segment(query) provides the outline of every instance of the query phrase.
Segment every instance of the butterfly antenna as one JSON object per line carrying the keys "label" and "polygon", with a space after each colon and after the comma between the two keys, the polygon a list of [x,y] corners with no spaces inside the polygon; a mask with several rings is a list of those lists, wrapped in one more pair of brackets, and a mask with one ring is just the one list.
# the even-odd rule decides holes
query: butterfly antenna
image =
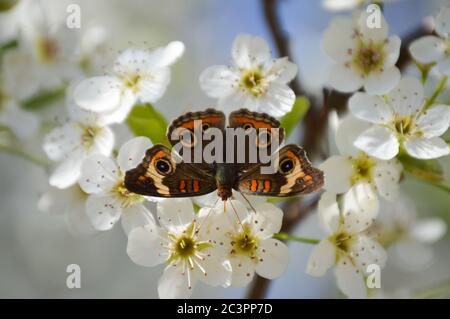
{"label": "butterfly antenna", "polygon": [[255,214],[257,213],[255,208],[254,207],[245,195],[241,192],[239,192],[248,204]]}
{"label": "butterfly antenna", "polygon": [[199,232],[201,228],[206,221],[209,217],[212,211],[217,204],[217,203],[219,199],[219,197],[210,208],[207,214],[203,219],[201,224],[196,228],[195,232],[196,236]]}
{"label": "butterfly antenna", "polygon": [[[237,219],[238,223],[241,227],[244,232],[245,232],[245,230],[241,220],[239,217],[239,216],[235,207],[231,200],[230,201],[230,205],[232,208]],[[225,202],[224,203],[225,205]]]}

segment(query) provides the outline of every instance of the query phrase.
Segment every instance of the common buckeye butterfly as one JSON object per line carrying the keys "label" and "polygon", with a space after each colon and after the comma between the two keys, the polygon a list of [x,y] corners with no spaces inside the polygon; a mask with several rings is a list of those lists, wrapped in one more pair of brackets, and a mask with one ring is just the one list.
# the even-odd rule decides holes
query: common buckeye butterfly
{"label": "common buckeye butterfly", "polygon": [[[142,161],[137,167],[126,172],[125,185],[129,191],[143,195],[161,197],[190,197],[208,194],[216,190],[219,197],[224,201],[231,197],[233,189],[244,194],[279,197],[285,197],[309,193],[319,190],[323,185],[324,181],[323,172],[313,167],[307,158],[304,150],[299,146],[292,144],[276,149],[270,150],[275,140],[279,146],[284,140],[284,132],[279,123],[275,118],[263,113],[252,112],[246,109],[241,109],[233,112],[229,115],[227,128],[248,130],[254,129],[253,141],[248,139],[244,148],[233,147],[235,160],[239,156],[244,157],[244,161],[220,161],[209,163],[202,159],[197,163],[190,158],[181,159],[182,155],[171,151],[168,147],[158,144],[147,150],[145,156]],[[196,132],[200,131],[204,133],[211,128],[219,129],[225,137],[229,132],[225,127],[225,113],[212,109],[198,112],[189,112],[175,119],[169,127],[167,135],[172,147],[181,142],[186,148],[197,146],[199,141]],[[261,168],[264,164],[257,157],[256,161],[249,161],[249,145],[254,145],[257,150],[266,149],[278,157],[276,170],[269,174],[263,174]],[[227,139],[224,138],[223,158],[227,158]],[[201,147],[205,149],[211,141],[203,138]],[[187,132],[189,136],[173,134],[180,130]]]}

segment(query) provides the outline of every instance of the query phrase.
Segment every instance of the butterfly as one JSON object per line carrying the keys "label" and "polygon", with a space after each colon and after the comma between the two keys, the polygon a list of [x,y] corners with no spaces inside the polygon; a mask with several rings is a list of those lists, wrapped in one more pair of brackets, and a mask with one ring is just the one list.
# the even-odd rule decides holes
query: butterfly
{"label": "butterfly", "polygon": [[[193,157],[195,152],[183,157],[183,152],[174,152],[166,146],[158,144],[147,150],[142,161],[137,167],[126,172],[124,184],[129,191],[146,196],[167,197],[190,197],[203,195],[216,191],[219,197],[225,201],[233,196],[233,190],[244,194],[279,197],[286,197],[310,193],[318,190],[323,186],[324,180],[323,172],[311,165],[304,150],[299,146],[292,144],[272,150],[271,146],[281,145],[284,140],[284,132],[278,120],[264,113],[252,112],[246,109],[241,109],[230,113],[227,128],[225,114],[215,109],[208,109],[198,112],[189,112],[175,119],[168,128],[167,136],[173,147],[180,143],[188,149],[199,145],[200,140],[203,149],[213,141],[207,139],[199,140],[198,132],[206,134],[212,127],[227,136],[229,129],[241,129],[244,133],[253,129],[255,134],[248,134],[244,147],[235,146],[230,149],[236,152],[232,157],[233,161],[225,161],[207,162],[201,153],[200,161],[195,162]],[[261,168],[266,165],[259,156],[254,161],[250,160],[250,150],[252,145],[258,151],[266,150],[273,156],[277,156],[276,166],[273,172],[265,173]],[[224,144],[223,151],[216,149],[225,159],[230,151],[228,145],[229,139],[224,138]],[[188,134],[175,134],[181,131]],[[241,155],[241,161],[235,160]]]}

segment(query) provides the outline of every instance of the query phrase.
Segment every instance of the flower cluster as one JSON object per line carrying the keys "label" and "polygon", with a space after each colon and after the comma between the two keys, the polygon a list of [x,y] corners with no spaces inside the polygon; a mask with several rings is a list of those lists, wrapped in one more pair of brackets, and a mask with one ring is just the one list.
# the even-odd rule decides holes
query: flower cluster
{"label": "flower cluster", "polygon": [[[391,259],[409,269],[421,269],[431,263],[433,252],[429,246],[445,234],[446,225],[440,218],[421,218],[401,190],[402,182],[410,173],[444,189],[438,158],[450,155],[450,147],[444,136],[450,125],[450,102],[444,98],[450,67],[450,6],[443,6],[435,18],[434,34],[414,40],[408,49],[422,77],[404,76],[397,65],[402,42],[398,36],[389,34],[388,24],[381,14],[378,27],[371,27],[369,12],[356,10],[350,15],[335,17],[323,34],[323,50],[333,63],[328,84],[348,98],[346,115],[330,111],[330,149],[320,166],[325,176],[324,192],[312,196],[303,202],[317,203],[317,217],[325,236],[319,241],[282,233],[283,212],[278,204],[261,197],[245,196],[234,189],[231,199],[222,202],[216,193],[194,198],[156,198],[133,193],[124,185],[125,173],[139,164],[152,144],[165,143],[166,118],[158,111],[158,103],[169,87],[171,70],[184,54],[186,45],[177,40],[157,48],[130,47],[118,53],[107,67],[99,65],[110,61],[103,50],[106,42],[105,30],[94,28],[82,32],[65,28],[61,21],[53,21],[45,15],[46,9],[40,1],[23,0],[8,12],[8,19],[0,20],[0,150],[10,148],[9,137],[19,146],[15,153],[27,155],[20,147],[37,139],[49,161],[49,187],[39,200],[38,208],[55,215],[64,215],[70,232],[77,236],[94,239],[91,235],[112,229],[119,220],[128,239],[127,252],[134,264],[150,267],[165,265],[157,287],[160,298],[189,298],[199,282],[215,287],[246,287],[256,275],[269,279],[279,278],[290,263],[288,246],[278,238],[317,244],[304,264],[307,274],[320,278],[333,266],[338,287],[348,298],[366,298],[377,294],[368,284],[372,269],[383,269]],[[302,111],[294,110],[297,96],[288,83],[297,76],[297,66],[286,57],[274,57],[267,42],[262,37],[239,33],[232,43],[230,65],[207,66],[200,75],[197,83],[206,95],[216,100],[216,107],[227,113],[243,107],[275,117],[283,124],[293,120]],[[43,104],[51,104],[56,95],[65,104],[51,115],[57,121],[48,121],[37,112]],[[326,0],[324,6],[335,9],[349,9],[369,3],[364,0]],[[128,127],[125,139],[119,130]],[[432,83],[430,74],[438,79]],[[311,154],[314,161],[318,154]]]}

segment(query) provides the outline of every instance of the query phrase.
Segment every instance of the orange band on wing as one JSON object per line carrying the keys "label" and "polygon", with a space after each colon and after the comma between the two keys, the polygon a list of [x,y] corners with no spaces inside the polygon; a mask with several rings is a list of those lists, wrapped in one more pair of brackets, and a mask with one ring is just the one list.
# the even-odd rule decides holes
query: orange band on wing
{"label": "orange band on wing", "polygon": [[179,188],[180,192],[186,192],[186,184],[185,180],[180,180]]}
{"label": "orange band on wing", "polygon": [[194,192],[198,192],[199,190],[199,181],[197,180],[193,180],[193,188]]}
{"label": "orange band on wing", "polygon": [[258,191],[257,190],[258,184],[256,180],[252,180],[251,183],[250,190],[254,192]]}
{"label": "orange band on wing", "polygon": [[271,184],[270,180],[266,180],[265,179],[264,184],[263,192],[268,192],[270,190]]}

